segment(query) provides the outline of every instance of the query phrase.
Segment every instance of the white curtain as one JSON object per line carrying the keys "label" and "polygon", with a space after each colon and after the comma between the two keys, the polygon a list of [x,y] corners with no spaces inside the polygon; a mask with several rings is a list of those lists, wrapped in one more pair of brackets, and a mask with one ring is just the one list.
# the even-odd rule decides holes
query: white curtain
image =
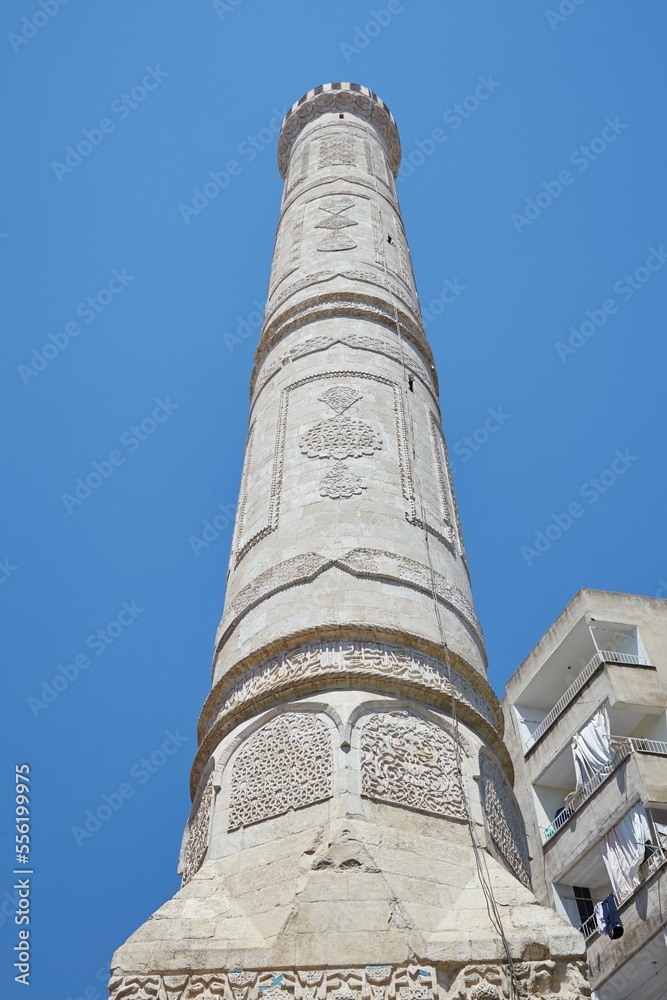
{"label": "white curtain", "polygon": [[609,737],[610,733],[609,720],[604,706],[592,717],[580,731],[574,734],[572,744],[577,791],[597,774],[605,769],[613,756],[610,746]]}
{"label": "white curtain", "polygon": [[646,843],[652,839],[644,806],[637,805],[605,836],[601,846],[602,854],[615,895],[619,902],[627,898],[640,883],[638,869],[644,858]]}

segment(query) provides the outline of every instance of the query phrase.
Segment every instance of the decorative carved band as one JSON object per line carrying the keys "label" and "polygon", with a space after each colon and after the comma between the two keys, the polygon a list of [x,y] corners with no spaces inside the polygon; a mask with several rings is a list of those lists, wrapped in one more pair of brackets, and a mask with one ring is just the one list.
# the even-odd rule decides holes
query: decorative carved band
{"label": "decorative carved band", "polygon": [[401,148],[395,121],[386,104],[372,91],[358,84],[334,83],[322,85],[308,92],[288,112],[283,122],[278,143],[278,161],[281,177],[286,177],[292,147],[305,125],[320,115],[332,112],[348,112],[372,123],[386,146],[392,171],[395,177],[398,173],[401,159]]}
{"label": "decorative carved band", "polygon": [[[370,321],[395,332],[398,326],[402,335],[416,347],[431,365],[433,359],[421,322],[417,300],[409,297],[380,272],[351,271],[337,272],[326,269],[297,280],[270,299],[267,305],[256,360],[260,361],[272,346],[294,329],[325,319],[357,319]],[[308,292],[283,309],[281,303],[302,291]],[[339,276],[346,284],[336,283],[330,288],[322,288],[323,284],[334,281]],[[356,287],[351,282],[372,286],[370,288]]]}
{"label": "decorative carved band", "polygon": [[591,994],[584,962],[544,961],[513,963],[514,991],[510,990],[506,966],[481,964],[455,969],[453,980],[448,966],[438,982],[436,968],[427,965],[415,966],[368,965],[364,968],[289,970],[274,969],[257,971],[249,970],[217,971],[177,974],[164,972],[151,975],[121,975],[112,977],[109,984],[110,1000],[497,1000],[537,998],[541,1000],[586,1000]]}
{"label": "decorative carved band", "polygon": [[438,993],[435,971],[431,967],[370,965],[364,968],[290,970],[253,971],[237,970],[231,971],[180,975],[158,974],[150,976],[131,976],[112,977],[109,986],[111,1000],[223,1000],[436,1000]]}
{"label": "decorative carved band", "polygon": [[513,962],[513,989],[510,986],[507,966],[481,964],[469,965],[459,972],[451,988],[443,992],[448,1000],[508,1000],[512,997],[516,1000],[527,1000],[534,997],[543,1000],[585,1000],[592,995],[588,980],[586,963],[582,961],[557,961],[546,959],[534,962]]}
{"label": "decorative carved band", "polygon": [[221,683],[221,688],[209,715],[207,731],[234,713],[242,706],[260,700],[270,692],[284,695],[297,681],[344,674],[360,678],[376,679],[391,677],[405,681],[448,697],[454,696],[459,703],[465,705],[486,721],[490,726],[499,732],[499,719],[490,702],[481,695],[472,683],[453,668],[449,670],[437,660],[403,646],[361,641],[330,641],[332,642],[305,644],[287,653],[281,654],[244,672],[230,684]]}
{"label": "decorative carved band", "polygon": [[[418,310],[418,303],[414,295],[406,296],[406,290],[394,281],[382,270],[364,270],[341,266],[340,268],[324,267],[303,276],[281,291],[272,296],[267,304],[264,329],[268,327],[275,313],[288,298],[300,291],[329,281],[337,277],[350,281],[358,281],[373,285],[379,290],[388,292],[391,296],[401,300],[412,309]],[[384,244],[379,245],[382,255],[377,263],[381,265],[384,259]],[[425,333],[420,329],[419,338],[422,342],[426,341]],[[379,220],[374,226],[374,233],[380,228]],[[320,288],[319,297],[323,294]]]}
{"label": "decorative carved band", "polygon": [[410,351],[403,356],[394,331],[390,336],[375,336],[347,331],[336,333],[310,335],[291,347],[276,359],[256,367],[251,385],[251,394],[254,399],[273,376],[292,361],[312,353],[326,350],[337,344],[384,355],[402,364],[404,360],[408,373],[420,379],[431,393],[438,391],[433,368],[429,369],[419,358]]}
{"label": "decorative carved band", "polygon": [[438,600],[449,607],[469,627],[478,641],[480,651],[484,656],[484,644],[481,626],[470,599],[439,573],[434,573],[423,563],[382,550],[356,548],[337,558],[329,558],[314,552],[306,553],[281,562],[257,576],[251,583],[242,588],[225,607],[217,644],[218,648],[226,636],[252,608],[284,589],[309,582],[330,568],[336,567],[360,577],[389,579],[433,596],[434,589]]}

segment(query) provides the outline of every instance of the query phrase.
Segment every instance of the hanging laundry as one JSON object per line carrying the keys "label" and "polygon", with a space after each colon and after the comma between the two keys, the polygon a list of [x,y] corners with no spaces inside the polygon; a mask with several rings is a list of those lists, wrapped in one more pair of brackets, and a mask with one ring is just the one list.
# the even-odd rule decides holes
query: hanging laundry
{"label": "hanging laundry", "polygon": [[651,834],[645,811],[642,805],[637,805],[605,836],[601,846],[602,854],[613,889],[620,901],[626,899],[641,882],[637,872],[644,859],[646,846],[651,840]]}
{"label": "hanging laundry", "polygon": [[611,939],[617,939],[623,936],[624,930],[616,905],[614,894],[610,893],[601,903],[602,913],[602,919],[606,929],[605,931]]}
{"label": "hanging laundry", "polygon": [[598,902],[594,908],[597,929],[600,934],[608,934],[608,925],[606,921],[604,908],[602,902]]}
{"label": "hanging laundry", "polygon": [[572,748],[576,780],[576,791],[580,790],[588,781],[607,768],[614,755],[610,747],[610,727],[606,708],[602,707],[579,732],[575,733],[572,739]]}

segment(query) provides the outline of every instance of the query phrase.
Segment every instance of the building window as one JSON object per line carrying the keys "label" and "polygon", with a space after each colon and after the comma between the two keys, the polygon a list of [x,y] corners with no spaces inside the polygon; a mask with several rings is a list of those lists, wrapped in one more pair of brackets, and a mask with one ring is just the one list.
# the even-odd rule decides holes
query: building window
{"label": "building window", "polygon": [[574,898],[578,911],[580,922],[582,924],[592,916],[594,912],[594,905],[589,887],[573,886]]}

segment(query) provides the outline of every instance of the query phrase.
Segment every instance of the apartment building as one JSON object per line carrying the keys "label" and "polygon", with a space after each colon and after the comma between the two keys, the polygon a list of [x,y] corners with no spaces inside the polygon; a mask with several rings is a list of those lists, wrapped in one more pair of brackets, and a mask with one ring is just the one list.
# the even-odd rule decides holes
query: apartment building
{"label": "apartment building", "polygon": [[[588,966],[595,1000],[665,1000],[667,989],[667,600],[593,590],[580,590],[508,682],[503,705],[506,718],[506,739],[516,767],[516,793],[525,817],[530,848],[533,885],[537,897],[579,928],[586,941]],[[622,930],[609,931],[605,921],[616,908]]]}

